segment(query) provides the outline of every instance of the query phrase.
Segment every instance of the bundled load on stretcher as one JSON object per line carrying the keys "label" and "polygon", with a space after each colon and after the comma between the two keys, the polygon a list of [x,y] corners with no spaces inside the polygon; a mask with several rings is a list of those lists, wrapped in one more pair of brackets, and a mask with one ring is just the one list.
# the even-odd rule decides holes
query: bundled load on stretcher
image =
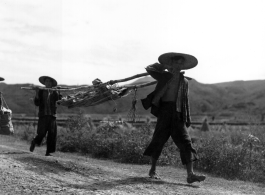
{"label": "bundled load on stretcher", "polygon": [[[135,122],[136,114],[136,102],[137,104],[136,93],[137,89],[156,84],[158,81],[147,82],[142,84],[134,85],[129,85],[119,86],[118,83],[127,81],[141,77],[150,75],[147,73],[143,73],[139,74],[123,79],[117,80],[113,80],[103,83],[102,83],[100,79],[95,79],[92,83],[94,85],[76,87],[76,88],[53,87],[53,88],[38,87],[38,89],[44,90],[64,92],[67,92],[67,94],[63,96],[61,100],[57,101],[57,104],[61,106],[65,106],[69,108],[82,107],[86,107],[95,106],[111,100],[116,104],[115,100],[122,98],[128,95],[134,90],[134,95],[132,101],[131,108],[128,114],[128,118]],[[21,87],[21,89],[34,90],[37,88],[35,87]],[[118,109],[114,108],[113,110],[114,112]]]}
{"label": "bundled load on stretcher", "polygon": [[69,108],[80,107],[86,107],[98,105],[103,103],[107,101],[113,100],[114,101],[118,99],[126,96],[130,94],[132,91],[142,87],[155,84],[157,82],[151,82],[140,85],[130,85],[120,86],[116,83],[126,81],[143,76],[149,75],[147,73],[143,73],[143,74],[136,75],[131,77],[119,80],[114,80],[104,83],[102,83],[100,79],[96,79],[92,82],[93,84],[92,86],[88,86],[86,89],[70,95],[67,95],[57,102],[59,105],[66,106]]}
{"label": "bundled load on stretcher", "polygon": [[58,105],[67,106],[68,108],[81,107],[86,107],[98,105],[107,101],[112,100],[116,100],[120,98],[124,97],[131,93],[131,89],[124,87],[120,87],[117,85],[111,85],[108,83],[103,83],[98,79],[96,79],[97,81],[102,83],[94,84],[95,79],[93,82],[94,86],[95,87],[93,91],[88,90],[80,91],[76,93],[68,95],[64,97],[56,103],[60,104]]}
{"label": "bundled load on stretcher", "polygon": [[[86,107],[98,105],[111,100],[115,101],[120,98],[124,97],[128,95],[133,91],[136,91],[136,89],[155,84],[156,81],[146,83],[138,85],[128,85],[120,86],[116,83],[128,81],[140,77],[150,75],[147,73],[142,73],[134,76],[123,79],[117,80],[112,80],[105,83],[102,83],[100,79],[95,79],[92,83],[94,85],[87,86],[83,86],[75,88],[54,87],[52,88],[38,87],[38,89],[45,90],[67,92],[68,94],[63,96],[62,100],[57,101],[57,104],[70,108],[81,107]],[[21,89],[34,90],[37,88],[35,87],[21,87]]]}

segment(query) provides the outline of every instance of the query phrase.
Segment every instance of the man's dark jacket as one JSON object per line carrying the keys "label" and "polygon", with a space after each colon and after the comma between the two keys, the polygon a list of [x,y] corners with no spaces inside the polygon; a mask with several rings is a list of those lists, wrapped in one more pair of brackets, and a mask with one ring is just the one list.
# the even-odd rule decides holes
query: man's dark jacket
{"label": "man's dark jacket", "polygon": [[[56,101],[60,100],[62,96],[60,95],[59,94],[57,91],[53,91],[52,93],[51,91],[50,98],[50,107],[52,116],[56,117],[56,113],[57,107]],[[43,94],[44,90],[39,90],[38,94],[39,98],[37,99],[35,96],[34,103],[37,106],[39,106],[39,111],[38,116],[41,117],[45,115],[45,106],[44,102],[45,100],[43,98]]]}
{"label": "man's dark jacket", "polygon": [[[147,96],[146,98],[141,100],[142,102],[143,107],[147,110],[151,107],[151,113],[155,116],[157,117],[159,112],[160,102],[160,100],[157,105],[153,105],[153,99],[154,99],[156,95],[160,94],[163,89],[166,85],[171,79],[173,75],[163,69],[162,68],[161,64],[156,63],[152,65],[151,65],[146,68],[147,72],[156,80],[158,81],[154,91],[148,95]],[[188,94],[188,80],[182,75],[184,74],[180,74],[181,78],[180,82],[180,86],[182,84],[183,85],[182,90],[182,97],[181,102],[182,108],[181,106],[182,113],[182,117],[183,121],[190,124],[191,121],[190,114]]]}

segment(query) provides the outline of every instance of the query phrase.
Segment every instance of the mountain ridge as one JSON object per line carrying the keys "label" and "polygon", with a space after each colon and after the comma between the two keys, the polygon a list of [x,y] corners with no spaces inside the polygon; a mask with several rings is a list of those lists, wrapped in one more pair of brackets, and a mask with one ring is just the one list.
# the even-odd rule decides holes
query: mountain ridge
{"label": "mountain ridge", "polygon": [[[212,115],[228,114],[236,116],[244,114],[259,115],[265,114],[265,80],[235,81],[213,84],[204,84],[192,79],[189,83],[189,97],[191,108],[191,114],[205,114],[209,113]],[[0,83],[0,88],[7,103],[9,108],[15,113],[22,113],[29,114],[36,113],[36,109],[33,103],[32,98],[36,95],[34,91],[24,90],[20,89],[31,84],[12,84]],[[88,114],[123,114],[129,111],[131,106],[131,103],[134,93],[131,93],[130,95],[115,101],[110,101],[97,106],[82,108],[69,109],[61,106],[58,107],[58,113],[75,113],[82,112]],[[149,110],[144,110],[139,100],[145,97],[154,90],[155,85],[137,89],[137,97],[138,101],[137,106],[137,110],[138,114],[149,115]],[[130,84],[134,85],[154,81],[154,79],[148,76],[136,80]],[[113,113],[114,106],[118,108],[117,112]],[[62,92],[64,96],[68,93]],[[74,87],[72,86],[63,85],[63,86]]]}

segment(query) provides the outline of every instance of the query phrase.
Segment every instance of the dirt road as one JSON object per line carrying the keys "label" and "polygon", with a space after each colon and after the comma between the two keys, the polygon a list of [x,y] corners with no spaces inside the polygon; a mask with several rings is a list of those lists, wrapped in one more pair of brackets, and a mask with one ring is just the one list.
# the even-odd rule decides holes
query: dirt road
{"label": "dirt road", "polygon": [[161,180],[154,180],[147,177],[149,166],[145,165],[138,165],[122,164],[106,160],[100,160],[86,157],[75,154],[66,154],[58,152],[52,157],[44,157],[45,147],[38,148],[32,153],[28,152],[28,144],[6,136],[0,136],[0,170],[1,174],[0,181],[0,194],[6,195],[35,194],[116,194],[124,195],[129,194],[161,194],[186,194],[195,195],[199,194],[204,195],[211,194],[215,195],[222,194],[265,194],[265,185],[238,181],[230,181],[223,179],[209,176],[205,182],[192,185],[186,184],[186,174],[185,169],[178,169],[170,167],[159,167],[158,170],[163,179]]}

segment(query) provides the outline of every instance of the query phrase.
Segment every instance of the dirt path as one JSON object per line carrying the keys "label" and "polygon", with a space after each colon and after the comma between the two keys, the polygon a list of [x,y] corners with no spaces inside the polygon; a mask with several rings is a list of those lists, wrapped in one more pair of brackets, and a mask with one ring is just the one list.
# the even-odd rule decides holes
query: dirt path
{"label": "dirt path", "polygon": [[23,142],[4,136],[0,136],[0,170],[1,174],[0,181],[0,194],[6,195],[34,194],[131,194],[186,194],[195,195],[199,194],[203,195],[212,194],[216,195],[221,194],[265,194],[265,185],[261,184],[256,184],[238,181],[228,181],[220,178],[208,177],[205,182],[192,185],[186,184],[186,173],[184,169],[178,169],[170,167],[159,167],[158,170],[163,179],[161,180],[152,180],[147,177],[147,173],[149,166],[122,164],[104,160],[99,160],[73,154],[66,154],[58,152],[52,157],[44,157],[45,147],[36,148],[34,153],[27,152],[29,145]]}

